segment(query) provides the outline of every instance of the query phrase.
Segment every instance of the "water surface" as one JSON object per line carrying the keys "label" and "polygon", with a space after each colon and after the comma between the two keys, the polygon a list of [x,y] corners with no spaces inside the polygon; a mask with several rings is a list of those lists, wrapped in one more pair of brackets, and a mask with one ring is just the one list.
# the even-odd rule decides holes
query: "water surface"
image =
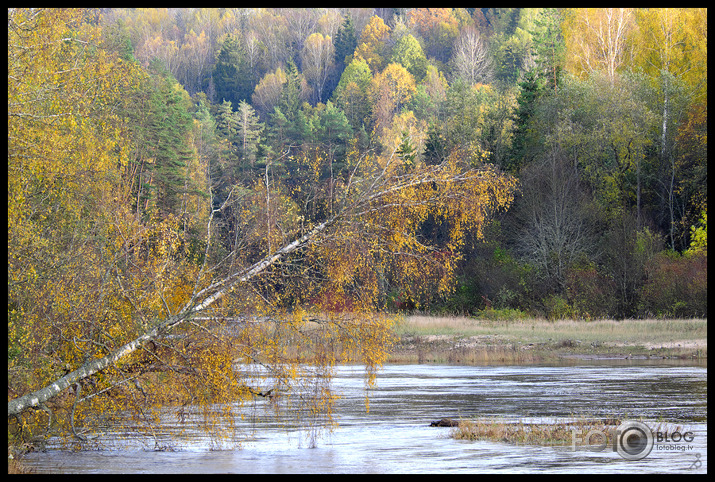
{"label": "water surface", "polygon": [[[357,366],[339,366],[333,386],[343,396],[335,404],[336,429],[315,439],[310,432],[275,418],[264,400],[248,406],[245,420],[237,422],[246,430],[239,450],[210,450],[218,446],[207,435],[181,427],[185,435],[177,437],[178,425],[169,417],[163,431],[154,436],[138,435],[117,445],[113,439],[104,444],[112,450],[74,452],[53,450],[28,454],[23,462],[39,472],[62,472],[181,473],[188,472],[237,473],[460,472],[505,472],[576,473],[707,472],[707,368],[701,367],[659,365],[623,366],[590,364],[581,366],[488,366],[388,365],[378,373],[377,387],[369,390],[370,410],[366,414],[363,369]],[[497,417],[509,419],[546,422],[575,415],[668,422],[694,431],[692,443],[657,444],[647,457],[639,461],[628,461],[611,451],[596,452],[559,447],[512,445],[508,443],[459,441],[449,437],[450,428],[429,427],[429,422],[442,418]],[[154,451],[158,446],[175,451]]]}

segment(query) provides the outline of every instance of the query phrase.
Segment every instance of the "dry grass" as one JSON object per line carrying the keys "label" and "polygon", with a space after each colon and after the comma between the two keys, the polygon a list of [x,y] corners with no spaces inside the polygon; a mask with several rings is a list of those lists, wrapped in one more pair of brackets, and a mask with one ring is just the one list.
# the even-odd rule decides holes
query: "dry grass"
{"label": "dry grass", "polygon": [[461,440],[502,442],[516,444],[547,445],[563,445],[571,442],[573,437],[572,428],[589,431],[597,425],[599,430],[604,429],[604,424],[582,424],[577,427],[561,423],[529,423],[522,420],[512,421],[497,419],[491,420],[482,418],[478,419],[461,421],[458,427],[452,430],[451,434],[453,438]]}
{"label": "dry grass", "polygon": [[404,317],[398,324],[398,334],[412,333],[420,335],[439,334],[479,335],[494,334],[514,337],[522,341],[541,342],[555,337],[566,338],[583,337],[587,342],[591,338],[598,338],[604,341],[635,341],[655,343],[659,342],[672,343],[682,339],[707,338],[707,319],[668,319],[618,320],[562,320],[552,321],[534,318],[515,320],[495,321],[464,317],[448,317],[413,315]]}
{"label": "dry grass", "polygon": [[[590,443],[597,445],[601,444],[605,440],[586,440],[586,435],[595,430],[594,434],[598,439],[598,432],[611,436],[613,431],[621,424],[622,420],[612,419],[604,419],[580,416],[548,422],[531,422],[522,420],[490,419],[482,418],[460,421],[458,426],[449,433],[455,439],[476,441],[483,440],[516,444],[545,445],[567,445],[576,442],[580,447]],[[678,425],[658,423],[647,423],[654,431],[668,432],[683,431],[682,427]]]}
{"label": "dry grass", "polygon": [[530,363],[551,360],[567,354],[576,355],[608,355],[670,357],[682,357],[703,359],[707,357],[707,319],[680,319],[666,320],[654,319],[617,321],[613,320],[563,320],[551,321],[543,319],[489,320],[461,317],[410,315],[398,320],[396,331],[401,340],[389,361],[396,362],[504,363]]}
{"label": "dry grass", "polygon": [[585,321],[581,320],[563,320],[551,321],[543,319],[526,319],[506,321],[489,321],[463,317],[437,317],[414,315],[405,317],[399,322],[397,328],[398,334],[415,334],[419,335],[442,334],[452,334],[466,336],[488,335],[507,336],[517,341],[526,341],[535,343],[558,339],[573,339],[580,338],[584,342],[595,340],[620,343],[674,343],[681,341],[700,339],[707,340],[707,319],[684,319],[604,320]]}

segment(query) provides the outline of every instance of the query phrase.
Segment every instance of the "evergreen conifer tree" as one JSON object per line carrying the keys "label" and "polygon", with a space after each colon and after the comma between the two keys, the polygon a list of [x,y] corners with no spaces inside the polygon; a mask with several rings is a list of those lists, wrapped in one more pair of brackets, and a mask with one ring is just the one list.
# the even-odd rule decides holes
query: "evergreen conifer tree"
{"label": "evergreen conifer tree", "polygon": [[232,101],[232,105],[237,106],[243,100],[250,99],[253,89],[253,84],[251,80],[251,70],[246,59],[246,53],[238,38],[232,35],[228,35],[222,45],[217,58],[213,73],[213,80],[215,91],[215,98],[217,103],[226,100]]}
{"label": "evergreen conifer tree", "polygon": [[259,122],[258,116],[252,106],[243,100],[239,105],[236,115],[237,127],[237,145],[242,167],[249,165],[253,167],[255,164],[264,125]]}
{"label": "evergreen conifer tree", "polygon": [[155,83],[149,97],[147,144],[150,148],[150,154],[153,159],[152,187],[157,208],[162,215],[173,213],[177,214],[180,206],[182,193],[186,190],[186,167],[192,153],[187,141],[192,122],[188,109],[188,95],[179,85],[169,72],[155,61],[151,68],[157,72]]}
{"label": "evergreen conifer tree", "polygon": [[346,57],[351,56],[357,46],[357,34],[350,14],[348,13],[345,19],[337,31],[334,42],[335,50],[335,60],[339,72],[342,72],[346,65]]}

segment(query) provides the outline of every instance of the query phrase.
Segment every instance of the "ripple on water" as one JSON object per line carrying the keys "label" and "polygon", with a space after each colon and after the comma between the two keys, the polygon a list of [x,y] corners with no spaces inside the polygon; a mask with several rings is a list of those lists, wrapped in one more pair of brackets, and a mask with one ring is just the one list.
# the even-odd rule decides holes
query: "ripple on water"
{"label": "ripple on water", "polygon": [[[253,420],[249,415],[241,424],[246,431],[239,450],[211,451],[211,439],[198,431],[187,431],[182,440],[174,435],[181,426],[172,421],[162,428],[166,438],[158,443],[150,437],[136,435],[117,445],[108,432],[106,447],[124,447],[120,450],[32,453],[25,456],[24,463],[39,472],[152,473],[213,472],[279,473],[330,472],[518,472],[565,473],[707,472],[707,369],[703,367],[671,366],[604,366],[592,365],[563,367],[513,366],[388,365],[379,373],[377,386],[370,390],[370,412],[365,413],[363,368],[355,366],[338,367],[333,387],[342,397],[336,402],[335,415],[339,427],[314,441],[309,433],[275,419],[265,404],[256,404]],[[506,419],[545,420],[578,415],[659,420],[691,428],[695,434],[692,445],[682,450],[654,450],[642,461],[627,461],[612,452],[573,451],[555,447],[521,446],[492,442],[467,442],[449,438],[449,428],[428,427],[430,421],[442,418],[499,417]],[[163,443],[180,451],[152,451]]]}

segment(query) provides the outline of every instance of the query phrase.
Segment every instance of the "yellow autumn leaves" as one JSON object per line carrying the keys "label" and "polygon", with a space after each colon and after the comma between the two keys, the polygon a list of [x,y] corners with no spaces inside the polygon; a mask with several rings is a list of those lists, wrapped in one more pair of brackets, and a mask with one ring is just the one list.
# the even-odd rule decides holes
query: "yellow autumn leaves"
{"label": "yellow autumn leaves", "polygon": [[[342,172],[332,170],[335,159],[317,149],[303,151],[293,165],[308,172],[306,185],[294,185],[267,161],[260,177],[228,187],[229,199],[218,200],[195,195],[183,199],[177,213],[138,209],[137,184],[152,184],[136,165],[153,163],[153,156],[141,157],[141,130],[131,125],[124,103],[148,78],[142,68],[102,49],[100,28],[84,21],[82,10],[13,9],[9,14],[8,47],[8,279],[9,386],[15,387],[14,398],[47,386],[72,371],[141,339],[129,355],[81,380],[47,404],[63,418],[53,429],[68,437],[110,419],[116,411],[127,410],[146,423],[153,423],[162,404],[209,406],[218,402],[225,410],[257,396],[256,390],[299,391],[309,412],[329,419],[334,400],[326,379],[337,362],[364,362],[369,384],[374,382],[375,371],[385,360],[392,341],[392,317],[380,313],[387,306],[386,291],[401,284],[414,299],[451,290],[459,249],[468,230],[479,233],[490,213],[510,205],[516,181],[475,163],[475,156],[456,152],[443,166],[410,163],[396,156],[394,139],[406,132],[420,149],[426,127],[408,113],[391,120],[415,91],[414,77],[403,67],[392,63],[376,76],[368,93],[383,104],[385,155],[357,150],[356,140],[348,141]],[[209,168],[198,155],[197,138],[191,138],[185,180],[211,193]],[[180,313],[183,323],[147,339],[140,337]],[[428,242],[427,225],[443,225],[446,234],[441,247]],[[244,377],[237,366],[267,368],[267,376]],[[268,264],[251,275],[237,276],[264,260]],[[308,235],[306,239],[277,258],[270,257]],[[192,308],[211,299],[199,313]],[[130,110],[140,123],[142,111]]]}

